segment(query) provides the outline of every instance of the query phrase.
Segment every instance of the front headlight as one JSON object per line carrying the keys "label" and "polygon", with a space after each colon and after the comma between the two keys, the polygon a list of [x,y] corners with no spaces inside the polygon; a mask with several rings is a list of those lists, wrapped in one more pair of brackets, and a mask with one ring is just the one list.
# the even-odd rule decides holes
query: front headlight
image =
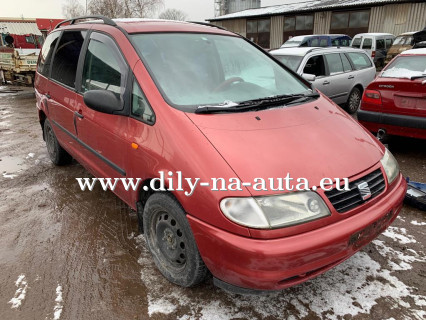
{"label": "front headlight", "polygon": [[328,208],[320,196],[314,192],[309,191],[307,192],[299,192],[288,194],[249,198],[226,198],[221,201],[220,207],[225,216],[237,224],[253,228],[264,229],[271,229],[290,226],[303,223],[321,218],[331,214]]}
{"label": "front headlight", "polygon": [[382,159],[381,160],[382,165],[385,171],[388,181],[389,186],[394,180],[395,180],[399,173],[400,172],[398,163],[397,162],[393,155],[390,153],[388,149],[386,149],[385,153]]}

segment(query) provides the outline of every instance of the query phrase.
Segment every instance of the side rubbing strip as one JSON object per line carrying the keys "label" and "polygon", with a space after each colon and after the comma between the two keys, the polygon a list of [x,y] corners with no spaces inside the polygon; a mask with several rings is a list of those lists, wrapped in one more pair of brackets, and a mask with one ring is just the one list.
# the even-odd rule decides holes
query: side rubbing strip
{"label": "side rubbing strip", "polygon": [[63,131],[71,137],[85,148],[91,152],[100,159],[104,162],[123,176],[126,176],[126,171],[121,168],[102,155],[85,143],[79,139],[73,134],[53,120],[51,120],[53,124]]}

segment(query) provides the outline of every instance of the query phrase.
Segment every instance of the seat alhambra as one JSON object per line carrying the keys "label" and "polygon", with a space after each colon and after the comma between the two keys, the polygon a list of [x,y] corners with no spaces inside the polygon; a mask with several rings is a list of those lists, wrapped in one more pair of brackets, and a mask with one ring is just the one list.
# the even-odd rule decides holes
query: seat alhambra
{"label": "seat alhambra", "polygon": [[[388,227],[400,211],[407,186],[391,153],[351,117],[309,83],[245,38],[217,27],[192,23],[149,20],[113,20],[103,17],[86,17],[63,22],[48,35],[39,57],[35,86],[39,118],[48,153],[54,164],[63,165],[75,159],[98,179],[122,179],[112,191],[137,212],[141,230],[158,269],[170,282],[187,287],[197,285],[210,275],[217,286],[237,290],[279,290],[313,278],[347,259]],[[133,188],[124,184],[132,178],[141,182]],[[302,182],[300,188],[291,179]]]}

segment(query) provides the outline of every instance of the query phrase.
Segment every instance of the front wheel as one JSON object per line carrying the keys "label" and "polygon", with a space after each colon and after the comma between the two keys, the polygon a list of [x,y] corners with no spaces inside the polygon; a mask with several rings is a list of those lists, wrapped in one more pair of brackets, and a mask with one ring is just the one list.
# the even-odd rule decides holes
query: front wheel
{"label": "front wheel", "polygon": [[144,233],[148,247],[153,257],[155,264],[162,274],[172,283],[185,287],[191,287],[200,283],[206,278],[208,271],[199,253],[192,231],[186,218],[185,213],[178,201],[168,194],[162,193],[156,193],[149,198],[145,206],[143,214],[143,221]]}
{"label": "front wheel", "polygon": [[347,109],[348,113],[353,114],[358,110],[361,100],[361,93],[360,89],[356,88],[353,88],[349,96],[347,103]]}

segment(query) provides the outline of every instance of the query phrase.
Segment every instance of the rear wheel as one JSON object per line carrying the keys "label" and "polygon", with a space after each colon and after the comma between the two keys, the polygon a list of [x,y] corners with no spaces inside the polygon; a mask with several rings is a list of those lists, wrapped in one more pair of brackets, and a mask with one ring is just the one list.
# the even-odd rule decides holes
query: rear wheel
{"label": "rear wheel", "polygon": [[355,87],[356,88],[353,88],[349,96],[347,103],[347,111],[351,114],[355,113],[358,109],[361,101],[361,92],[359,88]]}
{"label": "rear wheel", "polygon": [[48,153],[51,160],[54,164],[59,166],[68,164],[72,161],[72,157],[61,147],[55,135],[52,126],[47,118],[44,123],[44,135],[46,143]]}
{"label": "rear wheel", "polygon": [[150,251],[156,265],[162,274],[172,283],[185,287],[192,287],[202,282],[206,277],[208,271],[200,255],[193,235],[183,209],[177,201],[171,195],[163,193],[156,193],[149,198],[144,208],[143,219],[144,234]]}

